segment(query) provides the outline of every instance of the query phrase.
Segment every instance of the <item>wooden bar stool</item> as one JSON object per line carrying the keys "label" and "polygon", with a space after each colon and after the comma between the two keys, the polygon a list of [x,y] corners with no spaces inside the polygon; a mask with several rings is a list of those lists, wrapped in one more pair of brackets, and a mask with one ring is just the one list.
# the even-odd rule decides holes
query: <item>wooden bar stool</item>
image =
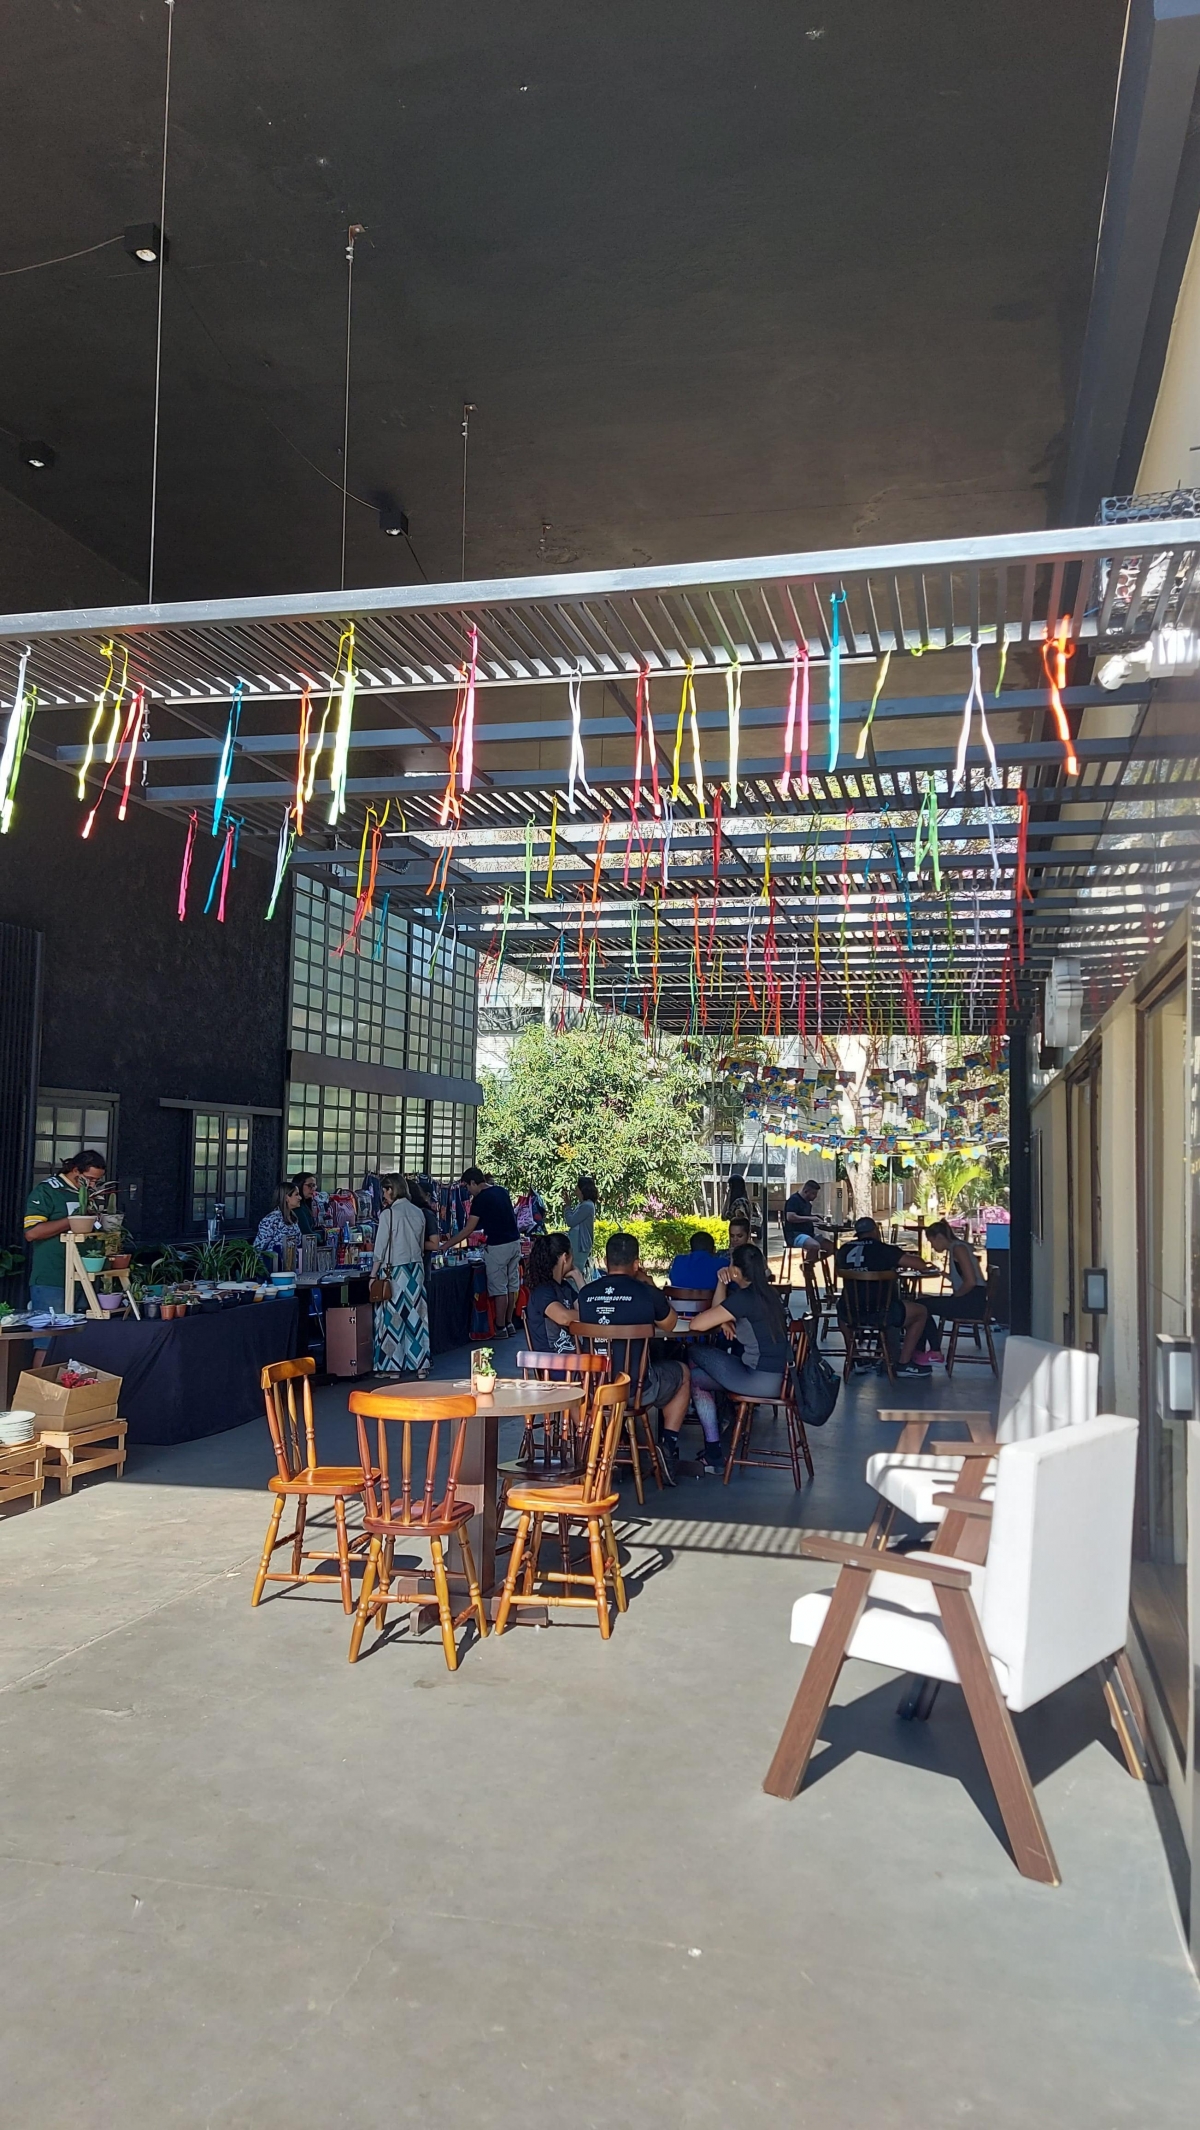
{"label": "wooden bar stool", "polygon": [[[475,1397],[465,1394],[434,1396],[422,1392],[376,1391],[351,1393],[349,1405],[356,1418],[363,1468],[366,1473],[363,1528],[370,1542],[349,1648],[349,1662],[357,1661],[368,1618],[375,1614],[382,1632],[391,1604],[427,1608],[436,1601],[447,1668],[457,1670],[456,1627],[473,1617],[482,1638],[487,1636],[488,1624],[467,1529],[476,1504],[456,1494],[468,1423],[477,1410]],[[425,1539],[430,1545],[431,1568],[404,1569],[405,1580],[433,1580],[435,1594],[393,1588],[393,1560],[396,1539]],[[451,1536],[458,1540],[469,1591],[468,1605],[457,1615],[452,1612],[442,1542]],[[413,1447],[416,1430],[429,1430],[422,1492],[413,1495]],[[392,1424],[402,1429],[399,1494],[393,1494],[387,1431]],[[435,1499],[443,1423],[449,1423],[449,1465],[443,1492]],[[376,1460],[371,1466],[366,1421],[376,1420]]]}
{"label": "wooden bar stool", "polygon": [[[366,1480],[362,1467],[319,1464],[310,1386],[316,1363],[310,1355],[265,1366],[261,1373],[267,1421],[279,1471],[267,1483],[276,1498],[252,1595],[252,1606],[258,1606],[268,1580],[290,1584],[329,1581],[327,1576],[302,1572],[304,1560],[338,1560],[343,1609],[349,1614],[355,1606],[350,1578],[350,1553],[365,1550],[364,1538],[347,1539],[345,1500],[362,1496]],[[313,1499],[333,1500],[337,1540],[335,1551],[304,1548],[307,1507]],[[291,1571],[272,1571],[270,1564],[274,1550],[292,1544]],[[292,1533],[281,1536],[279,1527],[289,1495],[296,1500],[296,1523]],[[301,1415],[297,1414],[296,1387],[300,1385]]]}
{"label": "wooden bar stool", "polygon": [[[608,1589],[613,1588],[619,1613],[628,1607],[610,1515],[620,1499],[612,1484],[613,1463],[624,1425],[629,1378],[623,1374],[596,1391],[585,1475],[579,1487],[525,1485],[511,1489],[508,1502],[520,1518],[496,1622],[497,1635],[505,1632],[511,1607],[521,1605],[588,1607],[595,1603],[602,1638],[611,1637]],[[590,1574],[563,1569],[546,1571],[539,1566],[542,1530],[546,1517],[556,1519],[561,1527],[584,1527],[589,1542]],[[573,1595],[575,1585],[590,1586],[591,1596]]]}
{"label": "wooden bar stool", "polygon": [[579,1353],[598,1354],[607,1359],[611,1370],[626,1374],[632,1388],[625,1409],[625,1446],[639,1504],[645,1503],[641,1472],[641,1452],[645,1454],[659,1490],[664,1490],[665,1469],[643,1397],[651,1337],[662,1335],[654,1324],[604,1326],[579,1323],[573,1332]]}

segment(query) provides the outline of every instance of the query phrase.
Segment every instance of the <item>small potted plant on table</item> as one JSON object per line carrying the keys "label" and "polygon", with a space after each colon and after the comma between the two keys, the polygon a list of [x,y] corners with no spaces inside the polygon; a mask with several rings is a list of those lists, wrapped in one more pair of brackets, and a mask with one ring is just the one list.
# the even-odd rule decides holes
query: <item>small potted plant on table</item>
{"label": "small potted plant on table", "polygon": [[490,1395],[494,1392],[497,1381],[493,1350],[490,1346],[484,1346],[477,1349],[472,1355],[472,1390],[477,1395]]}

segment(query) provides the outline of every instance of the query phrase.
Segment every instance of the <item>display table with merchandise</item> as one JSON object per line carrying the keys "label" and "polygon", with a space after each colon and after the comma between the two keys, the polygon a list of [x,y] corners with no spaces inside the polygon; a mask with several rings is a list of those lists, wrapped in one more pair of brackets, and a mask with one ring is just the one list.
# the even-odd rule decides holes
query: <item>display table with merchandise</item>
{"label": "display table with merchandise", "polygon": [[261,1368],[269,1363],[290,1358],[296,1353],[297,1303],[290,1295],[168,1321],[87,1321],[52,1334],[45,1352],[45,1365],[62,1365],[72,1358],[123,1377],[122,1412],[128,1423],[128,1443],[169,1446],[227,1430],[262,1418]]}

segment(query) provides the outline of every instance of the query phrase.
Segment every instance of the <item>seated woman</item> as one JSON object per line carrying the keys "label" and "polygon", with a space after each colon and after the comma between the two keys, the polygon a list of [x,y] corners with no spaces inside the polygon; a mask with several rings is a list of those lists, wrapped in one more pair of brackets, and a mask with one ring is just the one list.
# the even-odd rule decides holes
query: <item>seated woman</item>
{"label": "seated woman", "polygon": [[705,1435],[704,1461],[714,1472],[723,1469],[726,1454],[720,1442],[715,1393],[719,1387],[736,1399],[767,1399],[779,1396],[789,1357],[787,1326],[781,1297],[770,1282],[764,1255],[755,1245],[734,1247],[729,1266],[719,1271],[713,1307],[690,1319],[693,1331],[719,1328],[738,1332],[742,1355],[707,1347],[693,1350],[691,1365],[691,1392]]}
{"label": "seated woman", "polygon": [[957,1237],[947,1222],[939,1221],[926,1228],[925,1234],[932,1248],[939,1254],[945,1255],[953,1293],[928,1298],[930,1317],[938,1320],[936,1328],[931,1327],[927,1338],[930,1351],[940,1351],[942,1325],[955,1319],[981,1321],[987,1308],[987,1289],[980,1263],[968,1243]]}
{"label": "seated woman", "polygon": [[541,1352],[569,1353],[575,1351],[571,1327],[579,1321],[574,1263],[569,1238],[564,1232],[533,1237],[525,1270],[528,1295],[525,1320],[530,1350]]}

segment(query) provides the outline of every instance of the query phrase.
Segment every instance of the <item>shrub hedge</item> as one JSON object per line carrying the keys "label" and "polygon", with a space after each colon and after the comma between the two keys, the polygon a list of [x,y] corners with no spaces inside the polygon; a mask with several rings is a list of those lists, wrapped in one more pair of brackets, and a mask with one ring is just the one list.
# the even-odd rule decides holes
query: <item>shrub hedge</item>
{"label": "shrub hedge", "polygon": [[711,1235],[719,1252],[728,1249],[728,1225],[725,1220],[691,1216],[686,1218],[630,1219],[624,1221],[602,1218],[596,1220],[594,1249],[597,1261],[602,1263],[607,1240],[613,1233],[622,1232],[637,1236],[642,1259],[648,1268],[655,1270],[668,1268],[674,1256],[688,1252],[691,1235],[700,1232]]}

